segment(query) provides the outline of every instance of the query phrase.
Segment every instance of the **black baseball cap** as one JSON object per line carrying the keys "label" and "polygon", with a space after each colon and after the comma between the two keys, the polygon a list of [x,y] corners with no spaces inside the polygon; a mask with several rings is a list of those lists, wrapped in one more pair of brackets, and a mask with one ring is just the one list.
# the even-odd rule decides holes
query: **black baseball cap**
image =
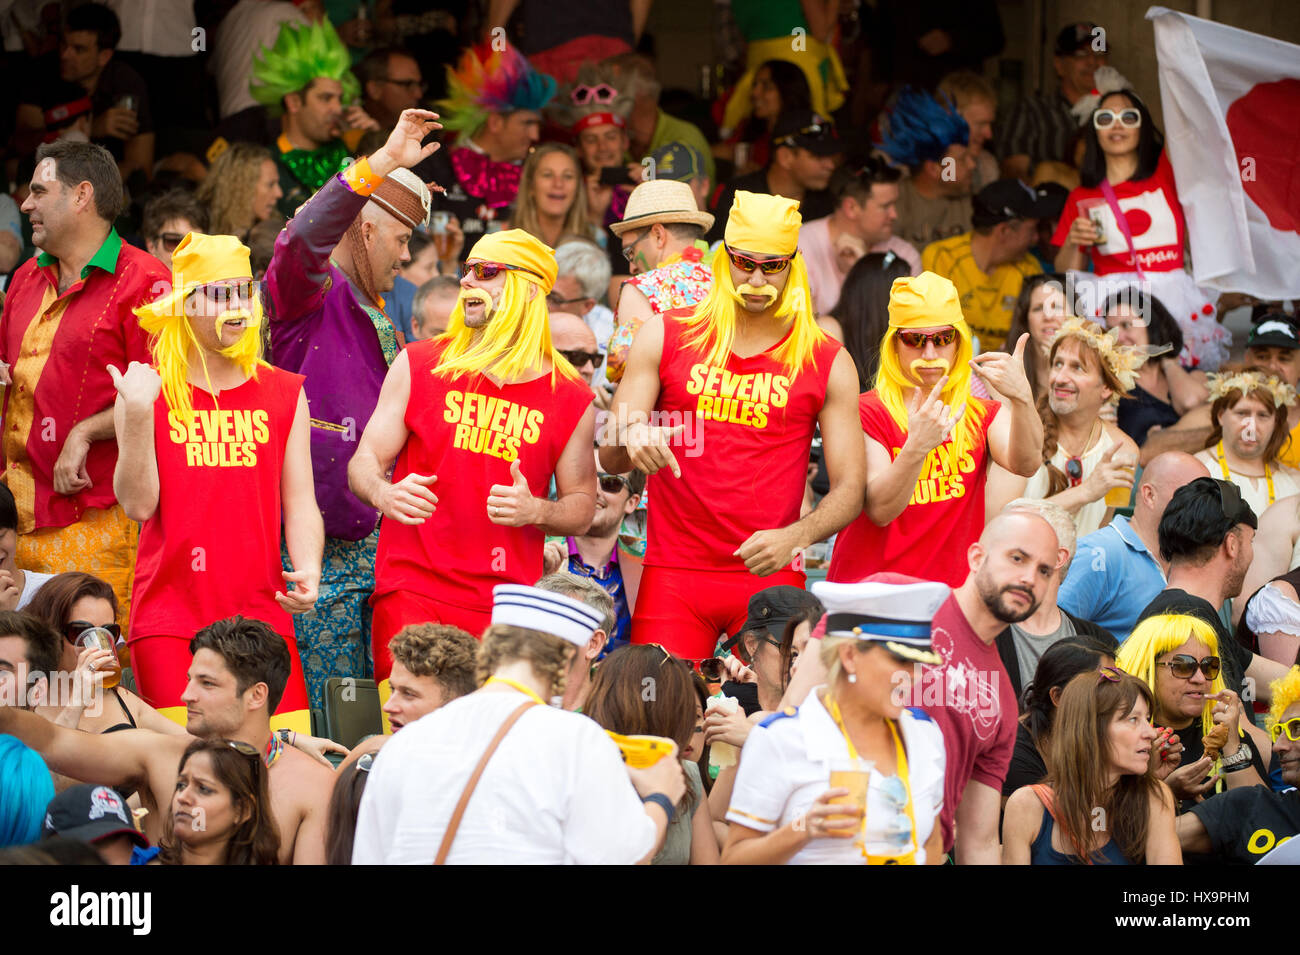
{"label": "black baseball cap", "polygon": [[772,149],[784,145],[803,148],[817,156],[832,156],[842,151],[842,146],[834,128],[832,121],[810,110],[799,109],[782,112],[775,122],[771,138]]}
{"label": "black baseball cap", "polygon": [[56,835],[86,843],[93,843],[117,835],[128,835],[140,848],[148,848],[150,844],[147,838],[133,826],[127,802],[117,790],[107,786],[91,784],[81,784],[69,788],[55,796],[48,805],[42,833],[43,838]]}
{"label": "black baseball cap", "polygon": [[812,616],[820,617],[825,611],[821,601],[806,589],[788,585],[780,585],[767,588],[754,594],[749,600],[747,620],[739,631],[723,644],[723,649],[730,649],[738,644],[742,635],[747,632],[755,631],[772,644],[779,645],[783,637],[785,628],[791,619],[801,619]]}
{"label": "black baseball cap", "polygon": [[1292,349],[1300,349],[1300,335],[1288,316],[1281,312],[1268,312],[1262,318],[1251,330],[1245,347],[1278,347]]}
{"label": "black baseball cap", "polygon": [[[1085,48],[1090,48],[1094,40],[1094,32],[1100,28],[1096,24],[1091,22],[1076,22],[1065,26],[1058,34],[1055,43],[1054,54],[1058,56],[1071,56],[1079,50]],[[1106,37],[1106,46],[1104,52],[1110,53],[1108,37]]]}
{"label": "black baseball cap", "polygon": [[1052,217],[1054,208],[1058,216],[1060,211],[1052,193],[1043,187],[1035,189],[1014,178],[995,180],[981,190],[972,199],[972,225],[978,228],[991,226],[1016,219],[1038,219]]}

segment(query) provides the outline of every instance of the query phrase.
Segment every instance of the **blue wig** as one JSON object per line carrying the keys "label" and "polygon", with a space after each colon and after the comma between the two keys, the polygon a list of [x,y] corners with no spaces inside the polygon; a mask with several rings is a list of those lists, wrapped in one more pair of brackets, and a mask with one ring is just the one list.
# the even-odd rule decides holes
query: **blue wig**
{"label": "blue wig", "polygon": [[0,735],[0,847],[23,845],[38,841],[48,805],[55,795],[51,774],[39,754],[11,735]]}
{"label": "blue wig", "polygon": [[884,140],[878,146],[891,160],[910,169],[915,169],[927,161],[941,162],[948,148],[953,144],[966,145],[969,139],[969,125],[954,107],[946,107],[929,94],[909,87],[903,88],[896,98],[895,104],[881,124]]}

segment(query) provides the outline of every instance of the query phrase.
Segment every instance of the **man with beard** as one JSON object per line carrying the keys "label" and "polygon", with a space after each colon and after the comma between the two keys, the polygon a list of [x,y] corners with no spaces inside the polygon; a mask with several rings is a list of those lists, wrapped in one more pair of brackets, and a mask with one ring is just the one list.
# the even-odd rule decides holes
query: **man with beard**
{"label": "man with beard", "polygon": [[279,862],[284,865],[324,864],[326,813],[335,775],[329,767],[284,743],[289,731],[273,732],[268,716],[279,703],[291,673],[292,654],[285,641],[263,622],[236,616],[207,625],[188,643],[193,657],[180,677],[188,734],[162,734],[141,728],[95,734],[64,727],[12,705],[0,705],[0,734],[11,734],[39,752],[52,771],[69,777],[138,792],[147,813],[142,824],[145,834],[155,845],[165,833],[180,759],[195,737],[239,742],[254,746],[268,768],[270,808],[280,835]]}
{"label": "man with beard", "polygon": [[[307,402],[302,389],[302,377],[261,362],[261,307],[254,294],[247,247],[233,237],[189,233],[173,253],[173,291],[135,312],[150,337],[154,367],[133,361],[124,374],[114,365],[107,366],[118,392],[113,416],[119,450],[113,488],[128,517],[143,524],[136,566],[129,640],[133,669],[141,697],[171,719],[182,722],[182,691],[191,635],[210,622],[242,611],[269,623],[290,647],[291,672],[279,715],[281,724],[306,734],[311,726],[290,614],[312,610],[320,577],[323,530],[313,491]],[[281,523],[292,566],[281,571]],[[221,502],[206,521],[194,502]]]}
{"label": "man with beard", "polygon": [[[594,436],[592,393],[570,363],[554,347],[548,326],[546,297],[553,287],[557,266],[551,249],[523,230],[507,230],[479,238],[465,263],[461,299],[443,336],[411,344],[394,361],[347,473],[354,494],[384,514],[375,567],[373,638],[376,680],[389,677],[388,639],[407,623],[439,621],[480,635],[491,621],[493,585],[532,582],[542,575],[545,537],[586,532],[594,514],[595,470],[591,452]],[[547,500],[547,487],[554,476],[557,500]]]}
{"label": "man with beard", "polygon": [[[600,461],[608,473],[623,473],[636,468],[650,475],[648,543],[632,627],[632,643],[660,642],[676,655],[696,661],[713,655],[720,634],[737,633],[745,622],[748,599],[757,591],[781,584],[803,587],[801,551],[845,527],[861,507],[865,475],[861,430],[855,412],[858,390],[857,372],[848,354],[817,328],[805,265],[796,245],[801,219],[795,199],[741,191],[732,206],[712,291],[698,306],[649,317],[636,338],[602,438]],[[811,513],[801,516],[811,441],[819,426],[831,488]]]}
{"label": "man with beard", "polygon": [[968,576],[933,616],[932,647],[944,659],[941,665],[925,668],[913,688],[914,699],[942,729],[947,755],[942,823],[945,851],[954,851],[957,864],[999,864],[1000,854],[998,830],[1002,785],[1014,750],[1017,709],[1015,694],[995,642],[1007,625],[1028,619],[1038,609],[1058,569],[1060,557],[1057,535],[1042,516],[1018,509],[990,520],[979,540],[967,549]]}
{"label": "man with beard", "polygon": [[368,603],[373,587],[378,513],[348,493],[347,465],[378,399],[385,376],[402,342],[384,311],[383,293],[390,291],[401,263],[409,260],[407,243],[414,229],[426,220],[431,201],[429,189],[408,170],[438,147],[420,144],[437,126],[433,112],[407,109],[381,150],[331,178],[279,235],[266,277],[267,315],[271,325],[271,357],[278,367],[301,374],[310,410],[310,440],[316,498],[323,517],[326,537],[317,614],[294,619],[312,705],[319,707],[328,677],[368,677],[371,615]]}

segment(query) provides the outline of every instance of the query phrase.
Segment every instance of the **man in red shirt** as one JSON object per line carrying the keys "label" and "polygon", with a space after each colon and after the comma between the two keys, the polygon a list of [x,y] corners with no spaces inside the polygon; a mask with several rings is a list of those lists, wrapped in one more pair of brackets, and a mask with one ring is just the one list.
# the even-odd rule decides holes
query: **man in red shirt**
{"label": "man in red shirt", "polygon": [[[613,433],[604,436],[599,458],[606,471],[620,474],[635,467],[650,475],[648,543],[632,624],[632,643],[659,642],[680,657],[697,660],[712,655],[720,634],[738,631],[746,620],[749,599],[756,591],[783,584],[803,587],[799,552],[843,528],[860,510],[866,469],[856,411],[856,368],[846,352],[817,329],[804,263],[796,248],[801,219],[795,199],[739,191],[731,211],[711,294],[695,308],[674,310],[648,318],[638,333],[609,416]],[[811,443],[819,425],[831,489],[810,514],[800,517]]]}
{"label": "man in red shirt", "polygon": [[[545,301],[558,271],[552,249],[520,229],[487,234],[476,242],[463,268],[462,291],[445,336],[410,344],[393,363],[347,473],[356,497],[383,512],[377,555],[372,634],[376,679],[385,681],[390,671],[388,640],[407,623],[436,622],[458,626],[478,636],[491,620],[493,586],[504,582],[530,585],[542,575],[545,537],[585,533],[594,515],[595,488],[593,395],[571,364],[552,345]],[[558,499],[545,496],[553,475]]]}
{"label": "man in red shirt", "polygon": [[39,255],[19,267],[8,286],[0,327],[0,381],[6,385],[3,420],[3,480],[13,493],[18,508],[18,565],[35,572],[85,571],[113,585],[125,624],[128,614],[138,531],[114,498],[112,478],[118,451],[113,438],[113,384],[103,366],[148,360],[147,339],[132,310],[168,291],[171,275],[152,255],[123,243],[111,224],[125,204],[116,162],[102,146],[62,140],[39,148],[29,196],[21,208],[30,218]]}
{"label": "man in red shirt", "polygon": [[[290,614],[312,610],[319,585],[324,531],[312,481],[308,411],[300,377],[260,361],[262,308],[255,296],[247,248],[233,237],[190,233],[173,252],[173,292],[137,310],[142,328],[153,336],[151,348],[156,368],[133,361],[124,375],[112,364],[108,368],[118,391],[114,422],[120,451],[113,486],[128,517],[142,522],[129,640],[133,670],[142,698],[177,722],[184,722],[183,690],[192,636],[214,621],[239,614],[267,623],[290,648],[291,670],[274,724],[309,734],[309,709]],[[281,522],[294,571],[281,570],[280,540]]]}
{"label": "man in red shirt", "polygon": [[[1022,336],[1013,353],[991,352],[972,358],[971,333],[962,313],[954,283],[932,272],[894,280],[889,303],[890,324],[882,343],[875,389],[862,395],[858,404],[866,440],[867,486],[864,510],[837,539],[827,580],[854,583],[875,572],[889,571],[957,586],[967,576],[963,553],[985,528],[984,493],[989,460],[1020,476],[1032,476],[1041,464],[1042,428],[1021,359],[1028,335]],[[972,372],[1003,398],[1001,402],[978,398],[970,393]]]}

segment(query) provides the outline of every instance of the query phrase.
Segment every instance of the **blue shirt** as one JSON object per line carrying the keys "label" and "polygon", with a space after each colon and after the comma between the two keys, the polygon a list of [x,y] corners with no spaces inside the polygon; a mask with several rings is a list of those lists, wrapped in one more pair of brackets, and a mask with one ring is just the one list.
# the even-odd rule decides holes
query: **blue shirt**
{"label": "blue shirt", "polygon": [[1080,539],[1075,555],[1058,595],[1057,602],[1060,608],[1109,630],[1122,644],[1134,628],[1141,613],[1168,584],[1156,560],[1136,534],[1126,517],[1116,516],[1110,524]]}
{"label": "blue shirt", "polygon": [[624,583],[618,559],[618,546],[616,542],[609,559],[599,571],[583,561],[578,551],[575,538],[568,536],[568,571],[576,575],[591,578],[612,597],[617,620],[614,633],[610,634],[602,657],[626,644],[629,639],[630,615]]}
{"label": "blue shirt", "polygon": [[400,275],[396,275],[392,289],[385,298],[387,314],[394,327],[404,335],[408,343],[412,340],[413,332],[412,322],[413,300],[417,286]]}

